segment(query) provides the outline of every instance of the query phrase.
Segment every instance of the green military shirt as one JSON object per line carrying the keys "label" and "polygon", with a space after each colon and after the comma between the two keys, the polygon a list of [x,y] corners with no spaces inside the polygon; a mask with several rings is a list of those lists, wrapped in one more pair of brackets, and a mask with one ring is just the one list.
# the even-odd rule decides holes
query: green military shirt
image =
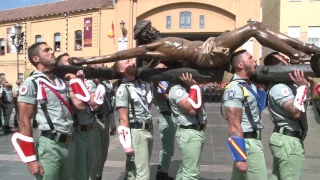
{"label": "green military shirt", "polygon": [[106,92],[104,99],[103,105],[102,103],[100,106],[100,113],[105,114],[106,114],[113,111],[112,102],[112,94],[113,90],[112,85],[109,81],[102,81],[102,85],[104,85]]}
{"label": "green military shirt", "polygon": [[[129,121],[132,122],[138,121],[139,122],[147,122],[151,121],[152,117],[152,116],[148,108],[147,97],[146,98],[147,93],[144,84],[140,84],[137,80],[133,81],[128,81],[124,79],[123,78],[123,83],[119,86],[116,92],[115,99],[117,108],[121,107],[125,107],[129,108]],[[129,102],[129,92],[133,102],[135,113],[134,111],[135,117],[133,117],[133,114],[131,104],[131,99]]]}
{"label": "green military shirt", "polygon": [[[47,107],[49,115],[56,131],[63,133],[71,133],[73,130],[73,116],[65,105],[62,102],[61,104],[59,99],[48,87],[44,86],[45,88],[47,99],[45,103]],[[37,91],[35,86],[32,81],[35,80],[35,75],[42,75],[46,77],[46,75],[36,70],[32,76],[27,78],[22,84],[20,89],[18,98],[18,102],[30,104],[37,105],[36,119],[39,125],[39,129],[42,131],[51,130],[48,124],[43,111],[39,102],[37,102]],[[67,87],[63,90],[59,90],[58,93],[69,103],[68,96],[68,89]],[[55,75],[54,80],[58,79]],[[64,81],[60,79],[62,83]],[[38,85],[39,88],[39,84]]]}
{"label": "green military shirt", "polygon": [[[94,113],[91,112],[91,108],[88,106],[86,106],[84,110],[76,110],[76,117],[80,125],[86,125],[92,123],[95,119]],[[95,93],[97,87],[95,83],[91,80],[87,80],[86,79],[85,84],[90,94],[93,93]]]}
{"label": "green military shirt", "polygon": [[159,86],[157,85],[152,85],[152,89],[153,101],[155,105],[159,111],[160,112],[166,112],[171,111],[170,104],[169,106],[169,102],[168,100],[163,98],[163,93],[161,91]]}
{"label": "green military shirt", "polygon": [[[244,82],[246,81],[240,79],[239,75],[234,74],[233,80],[235,80],[230,83],[232,83],[228,89],[226,89],[223,95],[223,103],[225,107],[229,107],[242,108],[242,115],[241,126],[243,130],[243,132],[251,132],[253,131],[252,126],[249,120],[245,111],[245,108],[243,104],[244,100],[244,95],[242,90],[240,86],[237,82]],[[248,92],[249,94],[248,101],[250,105],[250,109],[253,117],[253,120],[256,124],[258,129],[262,129],[261,120],[261,116],[260,111],[258,107],[258,103],[253,94],[249,91]],[[257,92],[257,88],[256,86],[252,84],[251,86],[254,91]]]}
{"label": "green military shirt", "polygon": [[[268,96],[268,103],[270,108],[270,112],[276,126],[280,127],[284,127],[292,131],[299,131],[301,127],[300,128],[299,120],[292,119],[290,114],[287,112],[282,108],[283,104],[287,102],[292,99],[296,99],[293,93],[291,88],[285,84],[280,83],[278,84],[272,85],[269,87]],[[301,122],[306,124],[306,116],[302,116]],[[305,109],[307,109],[306,105],[305,104]]]}
{"label": "green military shirt", "polygon": [[172,112],[173,112],[174,118],[177,123],[181,125],[186,126],[193,124],[206,124],[207,119],[207,115],[203,107],[199,110],[198,111],[197,116],[191,116],[186,112],[179,107],[178,105],[180,101],[189,96],[189,95],[185,88],[180,85],[175,85],[171,87],[169,91],[169,100]]}

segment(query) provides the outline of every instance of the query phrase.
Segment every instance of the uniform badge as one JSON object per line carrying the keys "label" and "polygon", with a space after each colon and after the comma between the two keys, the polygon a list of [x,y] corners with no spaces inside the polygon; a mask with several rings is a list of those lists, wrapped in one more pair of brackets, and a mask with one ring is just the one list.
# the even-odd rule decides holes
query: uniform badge
{"label": "uniform badge", "polygon": [[178,98],[182,97],[183,93],[183,90],[182,89],[178,89],[177,91],[176,89],[176,95]]}
{"label": "uniform badge", "polygon": [[122,89],[118,89],[116,94],[117,94],[118,97],[122,97],[124,94]]}
{"label": "uniform badge", "polygon": [[235,91],[233,90],[228,90],[227,92],[227,96],[228,100],[231,100],[235,98]]}
{"label": "uniform badge", "polygon": [[282,87],[281,92],[283,96],[287,96],[291,93],[290,92],[288,88],[283,88]]}
{"label": "uniform badge", "polygon": [[19,94],[22,95],[26,95],[28,91],[28,87],[26,86],[21,86],[19,90]]}

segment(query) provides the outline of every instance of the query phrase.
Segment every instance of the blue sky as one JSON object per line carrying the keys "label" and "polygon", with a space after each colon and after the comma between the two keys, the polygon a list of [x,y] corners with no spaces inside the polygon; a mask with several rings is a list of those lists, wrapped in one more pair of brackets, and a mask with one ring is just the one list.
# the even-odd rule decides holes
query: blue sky
{"label": "blue sky", "polygon": [[26,6],[34,5],[38,4],[49,3],[47,2],[62,1],[60,0],[1,0],[0,9],[1,10],[15,8]]}

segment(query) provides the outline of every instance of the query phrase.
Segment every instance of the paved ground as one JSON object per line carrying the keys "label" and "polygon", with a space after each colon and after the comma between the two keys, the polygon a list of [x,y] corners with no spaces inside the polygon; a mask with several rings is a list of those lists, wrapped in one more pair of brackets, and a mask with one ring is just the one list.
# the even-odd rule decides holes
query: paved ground
{"label": "paved ground", "polygon": [[[205,135],[206,141],[205,143],[201,160],[201,180],[225,180],[230,179],[232,161],[225,144],[225,140],[227,136],[226,122],[220,114],[219,104],[213,104],[206,104],[207,111],[209,118],[207,129]],[[320,147],[320,126],[314,120],[312,109],[308,111],[309,124],[309,131],[307,139],[305,140],[306,158],[303,180],[314,180],[319,178],[320,174],[320,152],[318,148]],[[19,161],[9,142],[9,135],[4,136],[0,134],[0,180],[17,180],[19,179],[30,180],[34,178],[29,174],[27,167]],[[121,145],[118,140],[118,136],[116,136],[111,138],[108,160],[105,165],[103,177],[104,180],[123,180],[124,174],[125,157]],[[270,173],[272,165],[272,157],[268,145],[268,139],[272,131],[273,125],[269,117],[267,109],[263,114],[263,121],[264,127],[262,140],[265,150],[266,161],[269,173]],[[159,133],[155,127],[154,145],[153,149],[151,169],[152,179],[154,179],[157,165],[159,149],[161,145]],[[176,147],[169,174],[174,176],[179,167],[180,156],[179,149]],[[157,119],[157,113],[154,107],[152,110],[154,117],[155,123]],[[36,128],[34,132],[38,132]]]}

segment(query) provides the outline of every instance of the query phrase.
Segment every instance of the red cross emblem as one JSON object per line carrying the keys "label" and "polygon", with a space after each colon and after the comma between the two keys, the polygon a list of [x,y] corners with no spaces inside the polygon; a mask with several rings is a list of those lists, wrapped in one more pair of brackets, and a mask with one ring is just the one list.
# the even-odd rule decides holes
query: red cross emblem
{"label": "red cross emblem", "polygon": [[126,135],[128,135],[128,131],[125,131],[124,128],[120,134],[121,136],[122,134],[125,142],[126,140]]}

